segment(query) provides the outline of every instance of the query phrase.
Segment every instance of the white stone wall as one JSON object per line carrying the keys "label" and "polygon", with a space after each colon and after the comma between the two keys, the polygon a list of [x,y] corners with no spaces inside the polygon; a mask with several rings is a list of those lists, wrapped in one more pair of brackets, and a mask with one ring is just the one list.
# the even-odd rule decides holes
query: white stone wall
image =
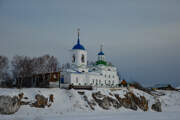
{"label": "white stone wall", "polygon": [[61,76],[64,75],[64,82],[65,84],[82,85],[89,85],[99,87],[112,87],[116,86],[120,83],[119,78],[117,74],[116,68],[115,67],[107,66],[106,67],[102,66],[96,66],[96,70],[91,72],[83,72],[79,73],[75,72],[63,72],[61,75]]}
{"label": "white stone wall", "polygon": [[[85,50],[71,50],[71,61],[73,65],[74,64],[78,66],[84,65],[85,67],[87,64],[87,51]],[[81,60],[81,58],[83,54],[84,56],[84,64]],[[73,55],[75,55],[75,62],[74,63],[72,62],[73,60]]]}

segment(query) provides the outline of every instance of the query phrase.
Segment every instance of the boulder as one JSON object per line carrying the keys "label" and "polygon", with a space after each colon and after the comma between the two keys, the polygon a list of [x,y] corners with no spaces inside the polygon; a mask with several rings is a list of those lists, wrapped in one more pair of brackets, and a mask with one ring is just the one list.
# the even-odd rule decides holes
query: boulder
{"label": "boulder", "polygon": [[45,106],[48,106],[48,99],[42,95],[38,94],[35,96],[36,101],[33,103],[32,102],[32,107],[45,108]]}
{"label": "boulder", "polygon": [[22,93],[18,94],[20,100],[23,98],[24,94],[25,93]]}
{"label": "boulder", "polygon": [[162,112],[161,103],[158,99],[156,102],[156,103],[151,106],[151,109],[158,112]]}
{"label": "boulder", "polygon": [[54,95],[52,94],[50,94],[49,98],[49,102],[54,102]]}
{"label": "boulder", "polygon": [[20,101],[18,97],[16,96],[12,97],[8,96],[0,96],[0,114],[12,114],[18,111],[20,107]]}

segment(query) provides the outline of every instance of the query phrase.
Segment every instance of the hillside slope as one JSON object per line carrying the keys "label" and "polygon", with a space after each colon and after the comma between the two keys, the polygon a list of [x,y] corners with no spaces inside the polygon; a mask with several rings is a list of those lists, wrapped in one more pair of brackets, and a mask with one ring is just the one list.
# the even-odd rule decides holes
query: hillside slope
{"label": "hillside slope", "polygon": [[[43,96],[47,97],[51,94],[53,94],[55,99],[54,98],[54,102],[51,107],[41,108],[30,107],[29,105],[25,105],[21,106],[21,107],[18,112],[17,112],[13,115],[10,116],[12,117],[23,116],[27,117],[42,116],[60,116],[64,115],[82,113],[86,113],[86,114],[91,112],[95,113],[110,112],[116,112],[120,113],[129,112],[134,112],[134,110],[124,108],[123,106],[118,109],[113,108],[115,107],[110,107],[110,109],[108,110],[102,109],[100,106],[96,105],[94,107],[94,111],[88,104],[86,100],[85,102],[83,95],[87,96],[88,101],[93,99],[92,94],[98,91],[99,91],[104,95],[114,98],[113,94],[119,94],[119,96],[123,99],[125,94],[129,91],[133,93],[137,96],[143,96],[148,100],[148,104],[149,108],[148,111],[153,111],[151,108],[152,104],[154,104],[154,103],[157,98],[161,101],[162,105],[162,111],[165,112],[171,112],[175,111],[176,112],[180,112],[180,92],[174,91],[157,91],[166,94],[163,96],[155,97],[142,91],[135,89],[131,89],[129,90],[125,88],[123,88],[120,90],[99,89],[91,91],[83,90],[79,91],[84,94],[82,95],[78,93],[79,90],[66,90],[57,88],[49,89],[28,88],[19,90],[20,89],[2,89],[1,87],[0,91],[0,95],[8,95],[13,96],[23,92],[24,93],[24,97],[28,97],[28,101],[34,101],[35,99],[35,95],[38,94],[45,95]],[[141,112],[142,110],[138,108],[137,111]]]}

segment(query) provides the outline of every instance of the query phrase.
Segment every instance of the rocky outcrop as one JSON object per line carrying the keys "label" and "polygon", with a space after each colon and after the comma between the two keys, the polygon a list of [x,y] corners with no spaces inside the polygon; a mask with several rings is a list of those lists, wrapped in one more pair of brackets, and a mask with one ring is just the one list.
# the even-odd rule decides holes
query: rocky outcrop
{"label": "rocky outcrop", "polygon": [[162,112],[161,103],[158,99],[156,102],[156,103],[151,106],[151,109],[158,112]]}
{"label": "rocky outcrop", "polygon": [[8,96],[0,96],[0,114],[12,114],[18,111],[20,107],[20,101],[18,97],[16,96],[12,97]]}
{"label": "rocky outcrop", "polygon": [[[148,102],[144,96],[137,97],[136,95],[131,92],[129,92],[124,95],[126,97],[122,98],[118,95],[120,94],[115,94],[113,95],[112,93],[108,94],[112,96],[112,97],[101,94],[100,90],[99,92],[93,93],[92,94],[93,99],[94,99],[101,108],[108,110],[112,107],[117,108],[115,109],[119,109],[122,106],[129,109],[136,110],[138,109],[138,107],[144,111],[147,111],[148,109]],[[114,97],[116,98],[113,98]]]}
{"label": "rocky outcrop", "polygon": [[45,108],[45,106],[48,106],[48,99],[42,95],[38,94],[35,96],[36,101],[33,103],[32,102],[32,107]]}
{"label": "rocky outcrop", "polygon": [[88,98],[85,94],[83,97],[84,99],[88,104],[92,110],[95,110],[94,106],[96,106],[96,102],[93,100],[88,100]]}
{"label": "rocky outcrop", "polygon": [[148,104],[148,102],[144,96],[140,96],[140,102],[141,103],[137,104],[139,108],[143,110],[143,111],[147,111],[149,109]]}
{"label": "rocky outcrop", "polygon": [[117,109],[121,107],[121,105],[117,100],[112,98],[108,96],[103,95],[99,92],[95,93],[92,93],[92,96],[94,100],[95,100],[100,107],[107,110],[110,109],[111,105],[112,106]]}

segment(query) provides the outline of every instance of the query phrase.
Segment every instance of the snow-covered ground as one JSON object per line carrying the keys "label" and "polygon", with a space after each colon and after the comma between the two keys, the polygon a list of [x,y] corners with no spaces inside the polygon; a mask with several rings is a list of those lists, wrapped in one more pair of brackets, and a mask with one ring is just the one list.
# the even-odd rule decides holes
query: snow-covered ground
{"label": "snow-covered ground", "polygon": [[[51,107],[47,108],[37,108],[31,107],[28,105],[21,106],[21,107],[18,112],[12,115],[0,115],[0,120],[73,120],[86,120],[84,119],[91,120],[111,120],[109,119],[116,120],[133,120],[146,120],[180,120],[180,92],[174,91],[158,91],[165,94],[164,96],[159,97],[160,100],[162,104],[162,108],[163,112],[155,112],[150,109],[146,112],[144,112],[139,109],[135,111],[121,107],[122,108],[118,109],[113,108],[109,110],[104,110],[98,106],[96,106],[94,111],[89,108],[87,104],[84,100],[82,96],[77,93],[77,90],[66,90],[57,88],[45,89],[30,88],[24,89],[18,90],[20,89],[8,89],[0,88],[0,95],[8,95],[12,96],[17,95],[22,92],[24,93],[24,96],[30,98],[28,99],[34,101],[34,96],[39,93],[47,97],[51,94],[54,94],[55,100]],[[108,89],[101,89],[90,91],[84,90],[85,94],[88,98],[90,100],[92,99],[92,95],[91,97],[92,92],[102,91],[100,92],[105,95],[109,95],[110,91],[112,94],[117,93],[121,96],[119,97],[124,97],[124,95],[128,90],[124,88],[125,89],[115,91],[111,91]],[[140,91],[136,89],[132,89],[129,91],[131,91],[138,96],[142,95],[145,96],[149,103],[149,109],[151,106],[154,102],[154,97],[142,91]]]}
{"label": "snow-covered ground", "polygon": [[8,116],[1,116],[0,119],[3,120],[179,120],[180,118],[180,112],[163,112],[159,113],[155,112],[93,112],[91,113],[73,113],[66,115],[50,115],[44,116],[38,115],[40,116],[35,116],[32,114],[28,116],[21,115],[21,116],[12,115]]}

